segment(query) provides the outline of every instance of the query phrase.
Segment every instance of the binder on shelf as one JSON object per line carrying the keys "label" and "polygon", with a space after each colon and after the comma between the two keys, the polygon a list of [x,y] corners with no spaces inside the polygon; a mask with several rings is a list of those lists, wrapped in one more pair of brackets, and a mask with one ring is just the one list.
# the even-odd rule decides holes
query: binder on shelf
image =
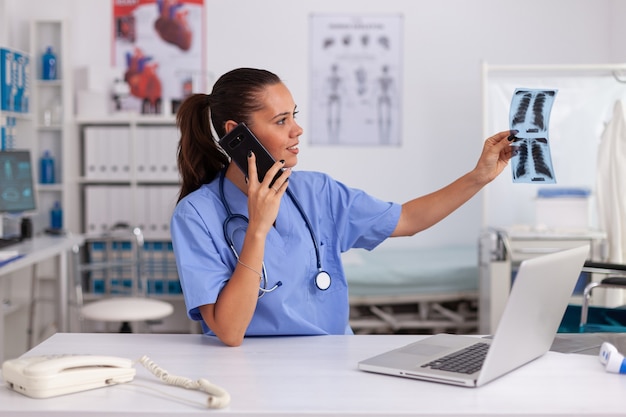
{"label": "binder on shelf", "polygon": [[99,155],[100,151],[99,146],[100,146],[99,135],[100,129],[96,127],[88,127],[84,129],[84,177],[90,179],[96,179],[101,178],[100,173],[98,169],[99,165]]}
{"label": "binder on shelf", "polygon": [[[92,271],[89,271],[87,277],[89,284],[90,291],[95,294],[101,294],[105,293],[105,274],[104,269],[96,269]],[[105,244],[101,241],[94,241],[89,243],[88,247],[89,251],[89,261],[92,263],[102,263],[105,259]]]}
{"label": "binder on shelf", "polygon": [[176,186],[146,186],[145,189],[146,200],[148,203],[146,214],[149,236],[154,238],[165,239],[169,239],[170,235],[169,226],[175,203],[178,190]]}
{"label": "binder on shelf", "polygon": [[167,149],[163,148],[163,143],[166,138],[168,129],[165,127],[160,127],[155,129],[153,140],[153,154],[152,154],[155,170],[153,178],[155,180],[162,180],[166,179],[168,167],[165,161]]}
{"label": "binder on shelf", "polygon": [[141,126],[136,129],[135,146],[135,166],[137,179],[141,181],[178,181],[178,172],[176,155],[179,137],[176,128],[169,126]]}
{"label": "binder on shelf", "polygon": [[177,129],[173,127],[161,127],[159,132],[158,139],[159,139],[158,154],[159,178],[168,181],[174,181],[178,180],[178,170],[176,156],[179,138]]}
{"label": "binder on shelf", "polygon": [[148,170],[149,166],[149,159],[150,145],[148,141],[150,136],[148,127],[141,127],[136,129],[135,144],[135,151],[134,153],[136,178],[139,180],[144,180],[149,179],[149,174]]}
{"label": "binder on shelf", "polygon": [[87,234],[103,233],[105,230],[102,226],[102,218],[100,210],[104,199],[101,195],[103,191],[100,187],[92,186],[86,186],[84,192],[85,197],[84,210],[84,229]]}
{"label": "binder on shelf", "polygon": [[173,253],[173,248],[171,241],[161,240],[149,241],[144,244],[144,264],[145,272],[148,277],[148,292],[151,294],[161,294],[178,295],[182,293],[176,267],[175,259]]}
{"label": "binder on shelf", "polygon": [[109,242],[109,249],[104,241],[95,239],[89,243],[89,259],[90,263],[102,263],[109,262],[113,267],[97,269],[88,272],[89,285],[90,291],[96,294],[102,294],[108,291],[113,294],[122,293],[127,293],[132,286],[133,264],[129,262],[132,258],[132,249],[130,241],[121,241]]}
{"label": "binder on shelf", "polygon": [[158,192],[161,200],[159,206],[161,209],[159,224],[160,222],[160,231],[165,238],[171,236],[170,231],[170,222],[176,203],[178,191],[178,187],[174,186],[160,186]]}
{"label": "binder on shelf", "polygon": [[145,237],[150,237],[149,228],[149,216],[150,204],[148,196],[148,188],[145,186],[138,186],[134,192],[135,200],[135,210],[136,208],[135,224],[142,229]]}
{"label": "binder on shelf", "polygon": [[130,187],[126,186],[114,186],[93,185],[85,187],[85,229],[87,233],[94,234],[99,234],[104,233],[117,223],[122,222],[129,224],[134,224],[135,220],[132,208],[133,201],[132,200],[133,195]]}
{"label": "binder on shelf", "polygon": [[133,214],[133,195],[129,186],[110,186],[106,188],[108,200],[110,204],[107,218],[107,222],[110,227],[118,223],[135,224],[135,218]]}
{"label": "binder on shelf", "polygon": [[178,190],[178,186],[144,185],[137,187],[134,193],[135,198],[136,218],[136,224],[144,230],[144,234],[146,238],[155,239],[170,239],[169,225],[172,213],[176,202]]}
{"label": "binder on shelf", "polygon": [[161,199],[158,190],[159,187],[155,186],[147,186],[148,193],[147,191],[148,200],[150,205],[150,210],[148,214],[149,224],[149,228],[151,236],[156,237],[160,236],[161,212],[161,206],[160,208]]}
{"label": "binder on shelf", "polygon": [[111,279],[111,292],[114,294],[123,293],[127,293],[132,289],[133,279],[133,269],[135,266],[131,263],[133,255],[132,254],[132,245],[130,241],[116,241],[112,243],[112,256],[114,260],[114,263],[117,263],[117,267],[109,269],[107,272],[111,274],[109,278]]}
{"label": "binder on shelf", "polygon": [[150,294],[164,294],[166,289],[163,271],[162,260],[162,249],[163,243],[158,241],[150,242],[148,246],[149,248],[148,253],[150,253],[149,274],[149,285],[148,289]]}
{"label": "binder on shelf", "polygon": [[0,47],[0,110],[9,112],[22,113],[28,113],[30,105],[30,57],[25,53],[4,47]]}
{"label": "binder on shelf", "polygon": [[108,180],[130,180],[130,129],[127,127],[111,126],[113,127],[87,127],[84,131],[85,166],[84,167],[85,177],[89,179]]}
{"label": "binder on shelf", "polygon": [[161,152],[159,148],[159,140],[160,128],[156,127],[150,127],[149,130],[149,134],[146,141],[147,145],[147,153],[146,151],[147,159],[147,180],[160,180],[159,161],[159,156]]}
{"label": "binder on shelf", "polygon": [[101,128],[101,145],[105,148],[106,154],[104,155],[109,174],[109,178],[113,180],[130,180],[130,129],[127,127],[111,127],[107,128]]}

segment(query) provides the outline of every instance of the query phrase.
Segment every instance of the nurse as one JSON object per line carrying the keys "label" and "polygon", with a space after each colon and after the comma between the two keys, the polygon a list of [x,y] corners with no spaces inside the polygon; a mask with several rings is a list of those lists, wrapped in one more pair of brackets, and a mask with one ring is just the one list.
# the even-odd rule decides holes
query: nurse
{"label": "nurse", "polygon": [[[201,322],[204,333],[217,336],[225,345],[238,346],[248,336],[350,334],[348,288],[341,261],[341,253],[353,248],[373,249],[388,237],[413,235],[435,224],[467,201],[502,171],[511,157],[510,131],[501,132],[487,139],[476,167],[446,187],[402,204],[382,201],[362,191],[348,187],[323,173],[293,170],[298,161],[299,141],[303,131],[296,120],[297,106],[288,88],[275,74],[262,69],[240,68],[221,75],[210,94],[194,94],[183,102],[177,113],[177,124],[181,133],[177,156],[182,185],[171,223],[172,242],[189,318]],[[249,178],[226,156],[216,141],[242,122],[246,124],[276,161],[262,182],[258,182],[254,153],[248,155]],[[270,188],[270,182],[282,168],[282,173]]]}

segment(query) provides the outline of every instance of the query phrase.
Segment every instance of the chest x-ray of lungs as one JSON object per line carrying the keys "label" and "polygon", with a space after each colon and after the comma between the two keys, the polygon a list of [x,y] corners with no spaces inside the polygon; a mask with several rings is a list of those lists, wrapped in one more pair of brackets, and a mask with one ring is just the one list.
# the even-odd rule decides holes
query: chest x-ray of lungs
{"label": "chest x-ray of lungs", "polygon": [[550,150],[548,135],[549,122],[552,106],[558,90],[544,90],[517,88],[513,96],[509,115],[510,129],[519,131],[513,140],[514,151],[511,164],[514,183],[533,183],[552,184],[556,183],[556,177],[554,172]]}

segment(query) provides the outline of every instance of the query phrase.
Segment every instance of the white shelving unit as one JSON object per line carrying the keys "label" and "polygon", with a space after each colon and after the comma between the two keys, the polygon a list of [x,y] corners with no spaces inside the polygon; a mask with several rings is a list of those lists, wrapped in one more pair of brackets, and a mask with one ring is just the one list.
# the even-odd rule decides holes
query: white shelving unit
{"label": "white shelving unit", "polygon": [[[56,202],[60,203],[63,210],[63,226],[65,230],[76,233],[80,230],[75,202],[78,198],[78,189],[76,185],[78,152],[73,144],[73,110],[72,75],[70,51],[70,31],[68,22],[63,20],[36,20],[31,22],[30,35],[30,48],[32,59],[32,82],[33,100],[32,113],[34,142],[31,147],[38,186],[38,213],[33,219],[33,229],[35,234],[41,233],[50,227],[50,211]],[[39,159],[46,150],[50,152],[55,161],[55,184],[40,184]],[[57,59],[57,80],[43,80],[41,58],[47,47],[52,47]]]}
{"label": "white shelving unit", "polygon": [[[80,205],[82,232],[92,236],[90,244],[98,243],[97,236],[119,222],[141,227],[145,237],[144,254],[144,264],[148,278],[148,295],[174,302],[181,309],[182,298],[171,241],[169,223],[179,190],[179,182],[176,155],[179,135],[173,116],[142,115],[131,113],[125,113],[98,118],[76,118],[77,134],[77,147],[82,155],[79,159],[81,168],[78,180],[81,196]],[[188,326],[180,323],[168,323],[166,319],[163,329],[177,331]],[[100,292],[87,281],[84,289],[94,292],[86,297],[97,297]],[[182,313],[171,319],[187,321]]]}
{"label": "white shelving unit", "polygon": [[[79,223],[71,220],[76,218],[71,202],[77,198],[77,188],[72,186],[73,177],[71,161],[76,159],[77,155],[70,145],[73,132],[72,105],[73,99],[69,52],[69,30],[66,22],[61,20],[36,20],[30,22],[28,52],[29,60],[28,87],[29,113],[4,113],[0,116],[12,116],[16,118],[16,129],[13,149],[27,149],[31,151],[37,208],[34,214],[27,213],[33,223],[33,235],[42,235],[50,225],[50,210],[57,200],[64,210],[63,222],[65,230],[77,232]],[[37,328],[32,329],[32,335],[36,340],[43,330],[58,328],[58,323],[51,322],[53,304],[40,302],[30,298],[30,285],[35,284],[43,298],[50,298],[55,291],[49,278],[54,278],[58,272],[55,268],[55,260],[47,260],[37,264],[37,269],[30,271],[26,269],[14,272],[5,280],[12,289],[6,296],[10,306],[4,312],[9,321],[9,328],[16,325],[19,330],[13,331],[12,344],[20,345],[22,337],[27,337],[26,332],[20,333],[24,328],[29,308],[35,308]],[[39,161],[41,154],[45,149],[50,150],[55,159],[55,170],[56,184],[40,184]],[[41,56],[47,46],[52,46],[57,56],[57,80],[42,80]],[[46,122],[43,118],[43,110],[50,107],[50,119]],[[53,102],[57,104],[53,110],[50,106]],[[29,278],[36,278],[36,283]]]}
{"label": "white shelving unit", "polygon": [[[7,276],[1,282],[3,295],[0,299],[0,318],[3,322],[0,331],[0,337],[3,341],[0,350],[4,352],[5,358],[23,353],[27,343],[26,325],[18,326],[18,330],[14,330],[13,323],[18,322],[22,324],[18,317],[26,311],[28,291],[21,291],[18,284],[24,282],[28,282],[28,276],[20,276],[14,280],[12,276]],[[6,117],[14,117],[16,122],[15,131],[15,148],[29,149],[31,145],[30,136],[32,125],[30,112],[26,113],[19,113],[4,111],[0,107],[0,124],[6,123]],[[0,0],[0,46],[4,48],[13,49],[9,41],[8,31],[11,14],[11,8],[7,1]],[[32,81],[32,59],[27,51],[21,51],[28,54],[31,59],[29,67],[29,77]],[[2,95],[2,82],[0,82],[0,98]],[[29,108],[33,108],[31,102]]]}
{"label": "white shelving unit", "polygon": [[77,118],[78,136],[78,147],[81,153],[81,169],[79,180],[83,201],[80,209],[82,213],[82,231],[86,233],[101,233],[114,224],[121,221],[141,227],[147,240],[170,241],[169,218],[175,204],[179,186],[178,173],[176,163],[176,148],[179,140],[174,117],[126,114],[94,119]]}

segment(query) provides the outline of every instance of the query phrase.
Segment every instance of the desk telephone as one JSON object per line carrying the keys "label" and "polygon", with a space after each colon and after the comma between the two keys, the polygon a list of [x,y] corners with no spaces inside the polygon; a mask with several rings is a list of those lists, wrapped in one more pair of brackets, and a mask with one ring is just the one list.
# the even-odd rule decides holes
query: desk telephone
{"label": "desk telephone", "polygon": [[[136,374],[133,361],[129,359],[111,356],[89,355],[51,355],[43,356],[22,357],[5,361],[2,365],[2,376],[8,387],[17,392],[33,398],[46,398],[129,382],[133,380]],[[145,355],[137,361],[162,381],[168,384],[184,388],[206,392],[209,396],[207,404],[208,408],[222,408],[228,405],[230,401],[230,395],[223,389],[202,378],[196,381],[183,377],[172,375],[158,366]]]}
{"label": "desk telephone", "polygon": [[20,358],[6,361],[2,366],[3,378],[11,389],[34,398],[44,398],[97,388],[132,381],[136,373],[131,360],[123,358],[110,356],[82,355],[61,355],[57,356],[41,356]]}

